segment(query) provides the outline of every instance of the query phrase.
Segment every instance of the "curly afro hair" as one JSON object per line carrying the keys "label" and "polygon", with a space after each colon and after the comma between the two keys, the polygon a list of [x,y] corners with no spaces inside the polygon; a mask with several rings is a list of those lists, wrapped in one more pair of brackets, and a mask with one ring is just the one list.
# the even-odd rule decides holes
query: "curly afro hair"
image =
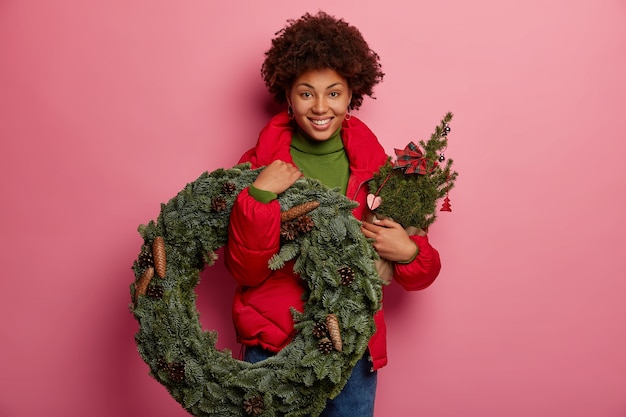
{"label": "curly afro hair", "polygon": [[373,97],[373,87],[382,81],[384,74],[381,70],[380,58],[368,45],[358,29],[344,21],[321,11],[314,15],[307,13],[297,20],[288,20],[287,26],[277,32],[270,48],[265,54],[265,59],[262,65],[261,74],[269,91],[278,104],[286,103],[286,93],[291,87],[294,81],[303,73],[310,70],[329,68],[334,70],[346,79],[352,91],[351,109],[359,109],[365,95]]}

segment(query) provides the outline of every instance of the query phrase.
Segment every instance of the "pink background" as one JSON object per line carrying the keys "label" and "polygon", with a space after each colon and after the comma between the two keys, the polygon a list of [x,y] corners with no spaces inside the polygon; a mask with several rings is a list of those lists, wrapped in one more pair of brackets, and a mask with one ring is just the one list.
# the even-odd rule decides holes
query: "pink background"
{"label": "pink background", "polygon": [[[1,182],[0,229],[2,338],[0,342],[0,416],[183,416],[187,414],[149,374],[132,340],[137,326],[128,309],[131,266],[141,243],[135,227],[157,216],[161,205],[204,171],[233,166],[275,109],[258,74],[264,51],[285,20],[321,8],[358,26],[381,58],[387,77],[358,113],[377,134],[388,151],[427,136],[447,110],[455,112],[448,152],[460,174],[452,199],[453,213],[443,213],[429,233],[445,264],[437,283],[421,293],[405,293],[392,286],[387,297],[390,365],[380,372],[377,415],[447,417],[626,416],[626,335],[625,188],[626,33],[624,1],[487,1],[408,2],[404,0],[366,1],[271,2],[153,1],[19,1],[0,0],[0,156]],[[239,353],[230,322],[230,301],[234,286],[220,262],[205,272],[198,290],[203,326],[220,331],[219,345]]]}

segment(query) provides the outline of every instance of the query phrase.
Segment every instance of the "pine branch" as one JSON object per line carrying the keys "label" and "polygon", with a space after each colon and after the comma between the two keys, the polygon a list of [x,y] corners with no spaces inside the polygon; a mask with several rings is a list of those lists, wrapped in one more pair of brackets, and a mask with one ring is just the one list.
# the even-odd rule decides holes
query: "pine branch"
{"label": "pine branch", "polygon": [[[403,153],[403,165],[398,166],[398,161],[392,162],[391,158],[375,175],[369,186],[370,193],[380,197],[382,202],[379,207],[375,209],[375,213],[381,217],[390,217],[405,227],[412,226],[425,229],[436,220],[436,204],[439,199],[443,198],[454,185],[458,173],[451,170],[453,159],[445,159],[443,152],[447,147],[450,129],[449,124],[454,115],[449,111],[435,128],[428,141],[421,140],[419,143],[423,152],[412,143],[403,152],[409,149],[409,153]],[[407,171],[406,164],[419,163],[421,170]]]}

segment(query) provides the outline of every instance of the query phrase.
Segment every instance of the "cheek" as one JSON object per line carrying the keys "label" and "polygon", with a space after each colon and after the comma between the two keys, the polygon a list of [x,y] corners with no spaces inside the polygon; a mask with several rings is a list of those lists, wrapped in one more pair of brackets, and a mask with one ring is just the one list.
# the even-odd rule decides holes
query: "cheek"
{"label": "cheek", "polygon": [[346,102],[342,101],[341,103],[336,103],[336,105],[332,107],[334,112],[337,116],[343,116],[347,115],[349,102],[345,101]]}
{"label": "cheek", "polygon": [[302,106],[292,105],[293,107],[294,114],[296,119],[301,118],[305,118],[307,114],[307,109]]}

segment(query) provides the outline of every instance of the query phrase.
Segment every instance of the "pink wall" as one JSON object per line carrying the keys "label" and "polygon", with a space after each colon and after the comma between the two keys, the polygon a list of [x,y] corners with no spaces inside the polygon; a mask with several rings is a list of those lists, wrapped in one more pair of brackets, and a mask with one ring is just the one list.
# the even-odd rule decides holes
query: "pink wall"
{"label": "pink wall", "polygon": [[[186,416],[162,386],[150,378],[134,346],[135,321],[128,311],[131,265],[141,243],[135,226],[157,216],[160,205],[203,171],[232,166],[242,151],[251,145],[273,108],[257,73],[270,39],[286,20],[322,8],[359,26],[381,58],[388,77],[357,115],[367,121],[389,151],[426,136],[447,110],[455,112],[448,155],[455,159],[460,176],[452,196],[453,213],[441,215],[430,236],[443,255],[444,268],[436,284],[421,293],[404,293],[393,287],[386,301],[390,331],[390,365],[381,372],[377,416],[479,417],[580,416],[626,416],[626,242],[626,190],[622,159],[626,151],[626,82],[626,7],[623,1],[480,1],[416,2],[318,1],[312,9],[297,1],[249,2],[243,7],[237,2],[78,1],[0,1],[0,154],[1,184],[0,227],[2,339],[0,345],[0,416]],[[228,315],[232,284],[221,263],[204,273],[199,302],[204,326],[220,331],[220,345],[238,352]]]}

